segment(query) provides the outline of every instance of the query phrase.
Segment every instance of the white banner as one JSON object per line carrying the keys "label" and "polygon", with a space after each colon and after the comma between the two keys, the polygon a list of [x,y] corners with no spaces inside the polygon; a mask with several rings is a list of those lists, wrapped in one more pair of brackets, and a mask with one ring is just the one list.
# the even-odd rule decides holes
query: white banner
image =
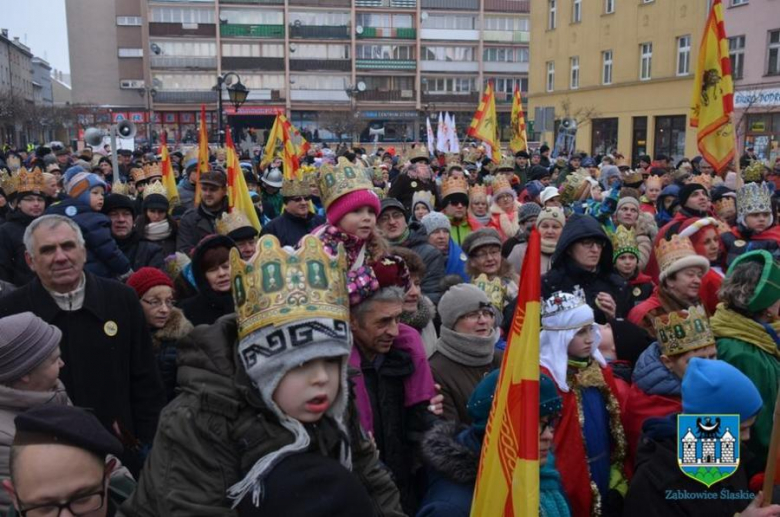
{"label": "white banner", "polygon": [[770,88],[768,89],[762,89],[735,91],[734,96],[734,106],[738,109],[743,109],[753,107],[769,107],[780,106],[780,88]]}

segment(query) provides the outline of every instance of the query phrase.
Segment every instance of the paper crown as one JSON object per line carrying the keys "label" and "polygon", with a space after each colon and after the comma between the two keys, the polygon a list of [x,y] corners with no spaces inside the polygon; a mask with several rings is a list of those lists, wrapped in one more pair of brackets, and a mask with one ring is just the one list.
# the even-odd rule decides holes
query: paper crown
{"label": "paper crown", "polygon": [[488,194],[487,187],[483,185],[476,184],[469,188],[469,194],[470,200],[479,196],[483,196],[487,197]]}
{"label": "paper crown", "polygon": [[463,162],[465,163],[476,164],[480,157],[481,153],[475,148],[468,148],[463,154]]}
{"label": "paper crown", "polygon": [[315,318],[327,318],[341,321],[346,324],[349,320],[349,304],[345,273],[347,269],[346,255],[341,244],[335,256],[329,255],[318,238],[308,235],[303,238],[299,249],[293,251],[282,247],[275,236],[266,235],[259,240],[255,254],[247,263],[242,260],[237,249],[233,248],[230,253],[232,294],[234,299],[237,317],[239,340],[257,330],[272,325],[276,326],[300,320],[309,320]]}
{"label": "paper crown", "polygon": [[[216,229],[218,234],[227,236],[228,235],[235,230],[247,227],[253,227],[246,214],[242,210],[234,209],[230,212],[225,212],[216,220]],[[147,195],[145,191],[143,195]]]}
{"label": "paper crown", "polygon": [[18,155],[10,154],[6,159],[6,163],[8,167],[10,172],[13,173],[17,171],[21,168],[21,160]]}
{"label": "paper crown", "polygon": [[771,192],[766,184],[752,183],[748,183],[737,191],[736,205],[738,217],[743,217],[750,214],[761,213],[772,213],[771,202]]}
{"label": "paper crown", "polygon": [[311,197],[311,183],[310,178],[305,177],[301,179],[284,179],[281,188],[281,195],[284,197]]}
{"label": "paper crown", "polygon": [[143,166],[144,176],[146,180],[155,177],[162,177],[162,172],[161,167],[159,163],[148,163]]}
{"label": "paper crown", "polygon": [[576,309],[586,304],[586,298],[583,290],[578,287],[571,293],[558,291],[544,301],[541,314],[542,318],[552,317],[564,312]]}
{"label": "paper crown", "polygon": [[418,202],[422,202],[427,203],[428,207],[432,210],[434,205],[434,198],[432,193],[428,191],[418,191],[413,194],[411,207],[414,208]]}
{"label": "paper crown", "polygon": [[128,184],[122,182],[117,179],[112,183],[111,193],[116,194],[127,196],[129,193],[129,188]]}
{"label": "paper crown", "polygon": [[715,340],[705,310],[700,306],[692,306],[686,311],[676,311],[653,319],[653,324],[662,354],[669,356],[677,355],[715,344]]}
{"label": "paper crown", "polygon": [[130,177],[134,183],[137,183],[146,180],[146,174],[145,170],[141,167],[136,167],[131,169],[130,173]]}
{"label": "paper crown", "polygon": [[632,170],[628,170],[621,174],[624,184],[632,185],[641,183],[643,180],[643,176],[640,171]]}
{"label": "paper crown", "polygon": [[496,170],[514,170],[515,164],[515,160],[513,155],[509,155],[507,156],[503,156],[498,165]]}
{"label": "paper crown", "polygon": [[483,273],[477,277],[472,279],[471,283],[477,287],[486,294],[490,302],[499,312],[503,311],[506,297],[506,290],[500,277],[496,276],[493,280],[489,280],[486,274]]}
{"label": "paper crown", "polygon": [[744,168],[743,173],[743,177],[746,182],[759,182],[763,181],[765,166],[763,162],[759,160],[753,160],[748,166]]}
{"label": "paper crown", "polygon": [[448,177],[442,181],[441,190],[442,200],[453,194],[462,194],[468,197],[468,184],[464,177]]}
{"label": "paper crown", "polygon": [[42,170],[38,166],[31,170],[22,167],[19,171],[18,176],[18,193],[26,193],[43,194],[45,184]]}
{"label": "paper crown", "polygon": [[9,174],[8,170],[0,170],[0,186],[7,197],[12,195],[16,193],[18,189],[18,176]]}
{"label": "paper crown", "polygon": [[411,162],[418,160],[430,160],[430,154],[426,146],[422,145],[418,145],[409,151],[407,158]]}
{"label": "paper crown", "polygon": [[514,192],[511,186],[509,179],[504,175],[499,175],[494,178],[492,183],[492,187],[493,197],[496,198],[502,194],[510,193]]}
{"label": "paper crown", "polygon": [[698,175],[692,176],[690,182],[701,185],[708,191],[710,191],[712,187],[712,177],[707,174],[700,174]]}
{"label": "paper crown", "polygon": [[613,247],[613,262],[621,255],[625,253],[631,253],[637,257],[638,260],[640,255],[634,230],[625,228],[623,225],[619,225],[614,233],[610,235]]}
{"label": "paper crown", "polygon": [[164,185],[160,182],[153,182],[146,187],[143,192],[143,198],[146,198],[153,194],[163,195],[167,200],[167,190]]}
{"label": "paper crown", "polygon": [[655,188],[662,188],[663,183],[660,176],[654,176],[650,175],[645,181],[645,186],[648,188],[654,187]]}
{"label": "paper crown", "polygon": [[320,169],[319,188],[325,210],[337,199],[351,192],[362,190],[373,190],[373,183],[371,177],[367,174],[365,169],[353,164],[343,157],[339,157],[338,163],[334,165],[328,164],[323,164]]}
{"label": "paper crown", "polygon": [[588,174],[576,171],[567,177],[560,194],[560,198],[563,203],[567,205],[580,200],[589,184],[586,180]]}
{"label": "paper crown", "polygon": [[688,237],[682,237],[675,233],[669,240],[661,238],[656,247],[655,252],[660,271],[664,273],[675,262],[683,258],[697,255],[692,243]]}

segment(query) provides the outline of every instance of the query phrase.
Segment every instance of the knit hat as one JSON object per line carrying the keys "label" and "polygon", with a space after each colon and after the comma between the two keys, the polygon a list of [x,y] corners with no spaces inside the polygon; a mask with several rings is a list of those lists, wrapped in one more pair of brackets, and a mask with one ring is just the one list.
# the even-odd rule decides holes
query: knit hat
{"label": "knit hat", "polygon": [[692,194],[697,191],[701,190],[707,193],[707,189],[703,185],[699,183],[687,183],[681,187],[678,196],[680,206],[684,207],[686,205],[687,201]]}
{"label": "knit hat", "polygon": [[638,199],[634,197],[630,196],[624,196],[626,197],[621,197],[618,201],[616,210],[620,210],[621,207],[625,205],[633,205],[638,211],[640,208],[640,203]]}
{"label": "knit hat", "polygon": [[526,184],[526,191],[530,199],[533,200],[543,191],[545,187],[541,182],[537,180],[533,180]]}
{"label": "knit hat", "polygon": [[[90,197],[90,190],[95,187],[101,186],[106,191],[106,183],[96,174],[84,172],[79,172],[70,176],[70,179],[65,181],[65,187],[67,195],[72,198],[77,199],[82,203],[89,205]],[[71,167],[70,171],[76,167]]]}
{"label": "knit hat", "polygon": [[540,196],[540,200],[543,205],[548,201],[556,197],[560,197],[560,193],[556,187],[552,186],[548,186],[541,192]]}
{"label": "knit hat", "polygon": [[550,171],[546,167],[539,165],[535,165],[530,168],[528,176],[529,180],[533,181],[537,181],[542,179],[546,177],[550,177],[551,175]]}
{"label": "knit hat", "polygon": [[562,400],[557,391],[554,381],[546,374],[540,373],[539,383],[540,385],[540,417],[552,416],[559,414],[562,410]]}
{"label": "knit hat", "polygon": [[689,362],[682,383],[681,391],[683,412],[687,414],[739,414],[742,422],[755,416],[761,409],[763,404],[761,396],[752,380],[734,366],[722,360],[715,360],[692,357]]}
{"label": "knit hat", "polygon": [[130,210],[134,218],[136,214],[136,206],[133,200],[127,196],[121,194],[111,193],[105,198],[102,210],[103,214],[109,214],[112,210],[121,209]]}
{"label": "knit hat", "polygon": [[548,220],[552,220],[556,221],[562,225],[560,226],[564,226],[566,221],[565,215],[563,209],[559,207],[546,207],[540,210],[536,220],[536,227],[538,228],[543,221]]}
{"label": "knit hat", "polygon": [[612,178],[620,178],[620,171],[618,167],[613,165],[607,165],[602,168],[600,177],[602,186],[605,191],[611,189],[610,182]]}
{"label": "knit hat", "polygon": [[0,383],[7,384],[20,378],[33,370],[49,357],[59,344],[63,333],[56,327],[47,323],[31,312],[24,312],[0,319]]}
{"label": "knit hat", "polygon": [[656,258],[660,269],[659,280],[662,282],[671,275],[684,269],[691,267],[700,267],[705,274],[708,271],[710,266],[709,261],[704,257],[697,254],[689,238],[675,234],[669,239],[660,239],[655,249]]}
{"label": "knit hat", "polygon": [[169,277],[159,269],[152,267],[142,267],[131,275],[126,282],[127,285],[135,290],[139,299],[143,297],[151,288],[159,286],[166,286],[173,288],[173,283]]}
{"label": "knit hat", "polygon": [[164,195],[156,193],[152,193],[143,197],[142,209],[145,211],[150,209],[154,209],[163,210],[167,212],[169,210],[170,206],[168,199]]}
{"label": "knit hat", "polygon": [[736,268],[743,264],[751,262],[756,262],[762,266],[762,272],[753,294],[748,302],[747,307],[751,312],[758,312],[766,309],[775,303],[780,297],[780,263],[774,259],[771,253],[765,250],[756,250],[742,254],[733,261],[728,270],[727,276],[731,276]]}
{"label": "knit hat", "polygon": [[427,235],[431,235],[435,231],[439,229],[445,229],[450,232],[451,228],[451,222],[447,216],[439,212],[431,212],[422,218],[421,222],[426,231]]}
{"label": "knit hat", "polygon": [[409,270],[406,264],[402,258],[396,255],[386,255],[370,265],[379,283],[379,288],[392,287],[401,287],[405,292],[411,287],[411,282]]}
{"label": "knit hat", "polygon": [[538,204],[531,202],[522,205],[518,210],[518,222],[522,224],[532,218],[536,217],[540,214],[541,208]]}
{"label": "knit hat", "polygon": [[494,245],[499,247],[502,245],[500,237],[496,229],[484,227],[470,233],[463,241],[461,247],[467,256],[471,256],[478,248],[489,245]]}
{"label": "knit hat", "polygon": [[336,226],[346,214],[358,210],[363,207],[367,206],[374,211],[375,215],[380,213],[380,202],[378,196],[371,190],[359,190],[347,193],[333,201],[326,211],[326,216],[329,223]]}
{"label": "knit hat", "polygon": [[495,311],[486,294],[478,287],[472,284],[461,283],[451,287],[446,291],[439,301],[438,306],[438,312],[441,317],[442,326],[449,329],[453,329],[459,318],[468,313],[484,308],[490,308]]}

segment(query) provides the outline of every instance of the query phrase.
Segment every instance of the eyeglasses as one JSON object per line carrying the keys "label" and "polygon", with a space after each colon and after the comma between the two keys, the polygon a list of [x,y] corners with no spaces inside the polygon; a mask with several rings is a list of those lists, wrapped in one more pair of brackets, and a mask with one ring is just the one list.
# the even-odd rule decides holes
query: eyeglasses
{"label": "eyeglasses", "polygon": [[461,200],[453,200],[449,202],[449,205],[454,206],[463,206],[463,207],[467,206],[467,202],[465,202]]}
{"label": "eyeglasses", "polygon": [[480,317],[484,317],[486,319],[494,319],[495,315],[492,309],[484,308],[464,314],[461,318],[462,319],[470,321],[477,321]]}
{"label": "eyeglasses", "polygon": [[402,212],[395,210],[391,210],[393,211],[388,211],[382,214],[379,218],[378,222],[382,223],[387,222],[391,220],[400,220],[406,218]]}
{"label": "eyeglasses", "polygon": [[[99,491],[92,493],[78,496],[62,504],[51,503],[25,509],[21,507],[20,512],[21,517],[59,517],[63,509],[67,508],[70,513],[75,516],[82,516],[98,510],[104,506],[105,480]],[[17,499],[20,507],[24,506],[17,494]]]}
{"label": "eyeglasses", "polygon": [[289,201],[294,202],[307,202],[311,200],[311,196],[296,196],[298,197],[293,197],[289,198]]}
{"label": "eyeglasses", "polygon": [[141,301],[145,303],[150,307],[155,310],[159,309],[164,305],[169,309],[173,308],[175,301],[172,299],[161,300],[157,299],[149,300],[142,298],[141,297]]}
{"label": "eyeglasses", "polygon": [[500,248],[498,249],[488,250],[484,250],[476,253],[472,256],[478,260],[483,260],[489,257],[496,257],[500,256]]}
{"label": "eyeglasses", "polygon": [[604,242],[600,240],[590,239],[585,239],[578,242],[583,246],[583,247],[591,249],[595,247],[600,249],[604,247]]}

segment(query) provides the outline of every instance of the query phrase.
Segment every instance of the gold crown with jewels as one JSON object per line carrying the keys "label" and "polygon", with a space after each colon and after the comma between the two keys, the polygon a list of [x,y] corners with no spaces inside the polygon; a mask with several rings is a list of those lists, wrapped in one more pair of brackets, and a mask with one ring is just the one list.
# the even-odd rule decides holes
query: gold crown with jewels
{"label": "gold crown with jewels", "polygon": [[771,203],[771,198],[772,194],[766,184],[753,183],[749,183],[737,191],[736,205],[738,216],[744,216],[750,214],[772,212]]}
{"label": "gold crown with jewels", "polygon": [[497,170],[510,170],[514,171],[515,163],[515,159],[513,155],[508,155],[502,157],[496,169]]}
{"label": "gold crown with jewels", "polygon": [[669,356],[676,355],[715,344],[715,339],[705,311],[701,306],[692,306],[687,310],[673,312],[653,319],[653,324],[662,354]]}
{"label": "gold crown with jewels", "polygon": [[112,184],[111,193],[116,194],[127,196],[129,195],[129,185],[120,181],[120,180],[116,179]]}
{"label": "gold crown with jewels", "polygon": [[712,187],[712,176],[705,174],[700,174],[692,177],[689,183],[693,183],[701,185],[709,192]]}
{"label": "gold crown with jewels", "polygon": [[486,186],[478,184],[469,187],[469,195],[470,199],[479,196],[483,196],[487,197],[488,193]]}
{"label": "gold crown with jewels", "polygon": [[259,240],[255,253],[248,262],[244,262],[235,248],[230,252],[232,294],[235,302],[239,340],[268,325],[281,325],[295,321],[316,318],[325,318],[349,322],[349,304],[346,280],[347,260],[341,244],[336,256],[329,255],[318,238],[308,235],[303,238],[299,249],[293,251],[282,247],[275,236],[266,235]]}
{"label": "gold crown with jewels", "polygon": [[589,184],[586,179],[590,175],[585,171],[581,169],[571,174],[567,177],[560,194],[560,198],[563,203],[567,205],[580,200]]}
{"label": "gold crown with jewels", "polygon": [[161,167],[159,163],[148,163],[143,165],[144,175],[145,179],[148,180],[154,177],[162,177],[162,172]]}
{"label": "gold crown with jewels", "polygon": [[468,183],[464,177],[457,176],[455,177],[449,177],[443,180],[441,186],[441,194],[443,199],[453,194],[463,194],[468,196]]}
{"label": "gold crown with jewels", "polygon": [[309,177],[304,176],[302,179],[284,179],[281,188],[281,195],[284,197],[300,197],[302,196],[307,197],[311,196],[311,181]]}
{"label": "gold crown with jewels", "polygon": [[633,253],[638,259],[640,254],[637,246],[637,242],[634,230],[632,229],[628,229],[622,225],[619,225],[614,233],[610,235],[613,247],[613,260],[625,253]]}
{"label": "gold crown with jewels", "polygon": [[[216,221],[216,229],[218,234],[226,236],[235,230],[246,227],[253,227],[246,214],[242,210],[234,209],[230,212],[224,212]],[[145,191],[143,195],[147,195]]]}
{"label": "gold crown with jewels", "polygon": [[43,194],[45,183],[42,170],[38,167],[33,168],[31,171],[24,167],[19,170],[18,177],[18,193],[26,193]]}
{"label": "gold crown with jewels", "polygon": [[666,270],[671,264],[685,257],[697,255],[690,238],[674,234],[669,240],[661,238],[655,249],[655,252],[660,271]]}
{"label": "gold crown with jewels", "polygon": [[498,175],[494,177],[492,184],[492,190],[494,198],[501,193],[511,193],[513,190],[509,180],[506,175]]}
{"label": "gold crown with jewels", "polygon": [[568,311],[576,309],[587,304],[584,292],[579,286],[571,293],[558,291],[544,301],[541,314],[542,318],[550,317]]}
{"label": "gold crown with jewels", "polygon": [[743,177],[745,182],[759,182],[763,181],[763,177],[766,168],[764,164],[761,160],[753,160],[749,165],[744,168],[743,173]]}
{"label": "gold crown with jewels", "polygon": [[353,164],[343,157],[339,157],[337,164],[333,165],[329,164],[324,164],[320,167],[319,188],[322,201],[326,210],[337,199],[349,193],[361,190],[373,190],[373,182],[370,175],[363,167]]}
{"label": "gold crown with jewels", "polygon": [[16,193],[18,189],[18,181],[19,179],[17,175],[9,174],[8,170],[2,169],[4,170],[0,170],[0,186],[7,197],[8,197]]}
{"label": "gold crown with jewels", "polygon": [[490,302],[499,312],[503,311],[506,297],[506,289],[503,284],[500,277],[496,276],[493,280],[489,280],[486,274],[482,274],[477,277],[472,279],[471,283],[477,287],[486,294]]}

